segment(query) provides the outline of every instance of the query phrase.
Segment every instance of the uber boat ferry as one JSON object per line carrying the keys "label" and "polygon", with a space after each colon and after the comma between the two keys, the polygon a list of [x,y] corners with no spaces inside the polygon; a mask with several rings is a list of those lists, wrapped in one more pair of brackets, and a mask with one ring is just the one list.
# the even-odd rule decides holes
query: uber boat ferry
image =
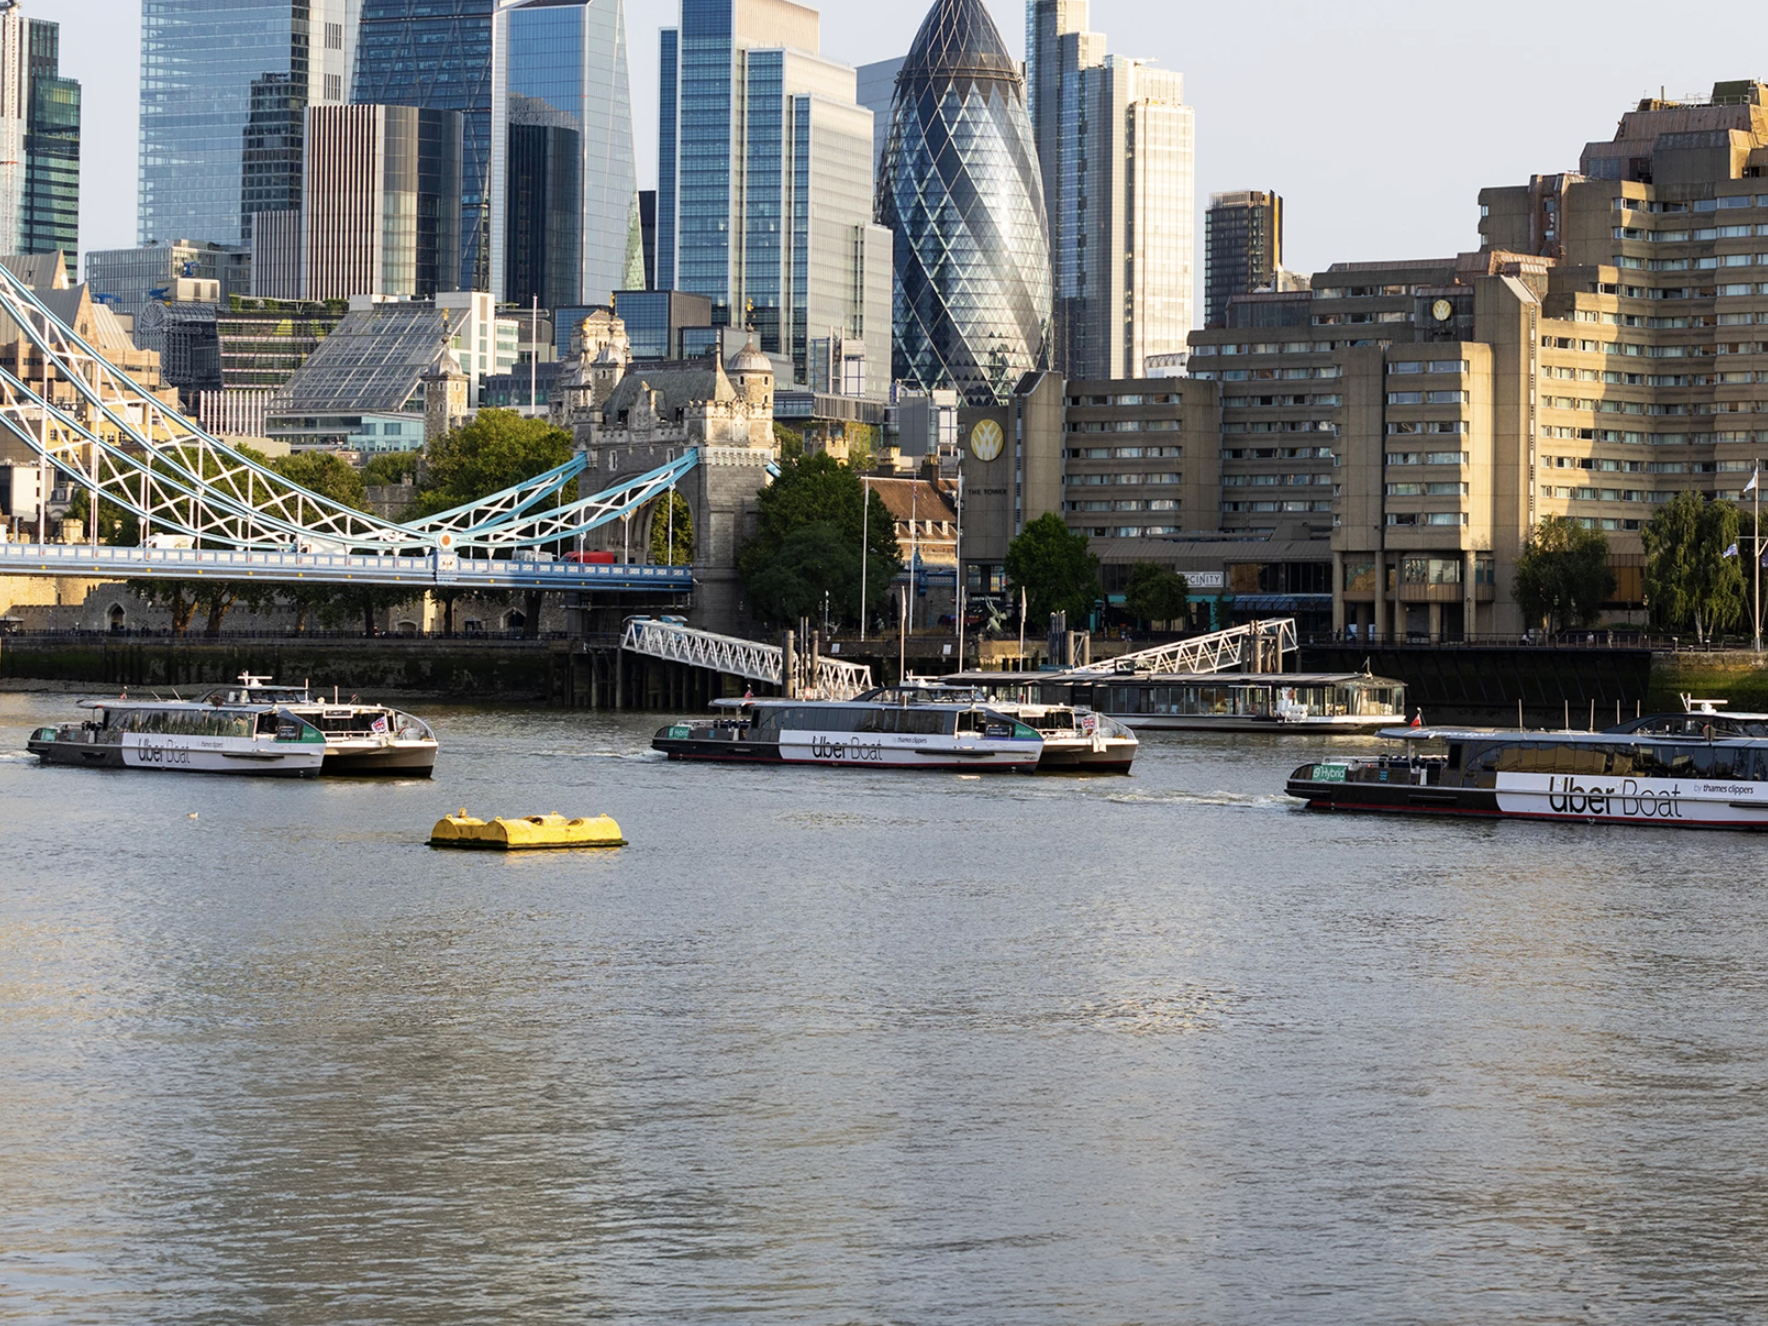
{"label": "uber boat ferry", "polygon": [[858,703],[980,703],[1035,729],[1044,741],[1037,772],[1075,772],[1109,774],[1129,774],[1140,743],[1130,728],[1108,717],[1066,704],[1048,704],[990,695],[985,689],[911,677],[906,685],[878,689],[858,697]]}
{"label": "uber boat ferry", "polygon": [[715,702],[722,716],[673,724],[656,732],[652,747],[676,760],[733,763],[761,763],[978,772],[1031,772],[1037,767],[1045,745],[1037,730],[995,709],[974,702],[906,704],[768,699]]}
{"label": "uber boat ferry", "polygon": [[170,771],[305,777],[318,775],[326,758],[325,736],[318,728],[287,708],[265,704],[217,704],[180,701],[137,701],[122,698],[81,702],[89,716],[81,722],[39,729],[27,740],[27,749],[46,764]]}
{"label": "uber boat ferry", "polygon": [[311,686],[274,685],[270,677],[242,673],[235,684],[217,688],[200,698],[199,703],[234,705],[273,705],[300,716],[323,732],[326,743],[324,775],[431,777],[440,746],[430,726],[413,715],[384,705],[359,703],[353,695],[349,700],[314,698]]}
{"label": "uber boat ferry", "polygon": [[1405,749],[1375,758],[1325,760],[1301,766],[1289,777],[1287,792],[1317,810],[1456,815],[1682,827],[1768,830],[1768,715],[1718,713],[1715,702],[1690,701],[1688,713],[1646,717],[1599,732],[1547,732],[1418,727],[1391,729],[1380,734]]}
{"label": "uber boat ferry", "polygon": [[948,678],[954,684],[980,686],[993,695],[1089,710],[1136,729],[1350,735],[1372,733],[1405,717],[1406,689],[1402,682],[1367,674],[1231,673],[1185,674],[971,672]]}

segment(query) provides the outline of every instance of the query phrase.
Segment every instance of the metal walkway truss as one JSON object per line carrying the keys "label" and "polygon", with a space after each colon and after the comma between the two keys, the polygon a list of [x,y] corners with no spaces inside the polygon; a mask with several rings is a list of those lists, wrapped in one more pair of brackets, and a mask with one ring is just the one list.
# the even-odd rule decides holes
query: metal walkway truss
{"label": "metal walkway truss", "polygon": [[1161,675],[1217,673],[1245,668],[1249,664],[1258,669],[1273,664],[1281,670],[1283,655],[1298,651],[1296,624],[1293,618],[1260,621],[1218,632],[1117,657],[1072,670],[1076,673],[1095,675],[1134,672]]}
{"label": "metal walkway truss", "polygon": [[[629,652],[783,687],[784,651],[779,647],[741,638],[718,635],[672,623],[636,619],[628,622],[620,646]],[[871,667],[819,657],[815,677],[810,683],[819,699],[848,700],[872,687]]]}

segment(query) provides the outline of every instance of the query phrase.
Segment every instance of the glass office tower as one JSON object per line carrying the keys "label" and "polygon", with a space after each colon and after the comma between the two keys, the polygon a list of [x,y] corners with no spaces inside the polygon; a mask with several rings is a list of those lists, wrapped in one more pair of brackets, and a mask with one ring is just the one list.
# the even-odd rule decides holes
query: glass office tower
{"label": "glass office tower", "polygon": [[546,308],[609,303],[615,290],[643,288],[644,271],[622,0],[528,0],[499,12],[493,104],[490,241],[493,288],[504,301],[526,304],[537,296]]}
{"label": "glass office tower", "polygon": [[762,5],[725,0],[682,0],[681,27],[662,33],[657,285],[710,298],[715,325],[753,328],[762,351],[792,359],[801,382],[806,378],[810,341],[834,337],[867,362],[867,391],[884,394],[889,381],[889,236],[872,222],[872,114],[857,103],[856,71],[819,57],[819,20],[815,11],[784,0]]}
{"label": "glass office tower", "polygon": [[81,84],[59,76],[59,24],[33,19],[29,24],[30,109],[25,140],[25,175],[21,253],[64,253],[71,280],[76,274],[80,186]]}
{"label": "glass office tower", "polygon": [[462,171],[460,289],[490,291],[489,192],[491,175],[493,79],[493,29],[497,0],[360,0],[353,101],[362,104],[397,105],[462,112],[464,126]]}
{"label": "glass office tower", "polygon": [[[351,34],[347,18],[348,0],[142,0],[138,240],[142,243],[179,238],[239,245],[245,236],[244,164],[255,84],[267,88],[266,80],[284,79],[298,110],[284,120],[285,132],[299,133],[299,111],[310,105],[342,102],[348,93]],[[254,195],[289,197],[298,192],[299,143],[279,158],[293,178],[278,185],[259,176]]]}
{"label": "glass office tower", "polygon": [[1004,403],[1023,374],[1044,367],[1051,312],[1051,273],[1043,188],[1021,76],[981,0],[937,0],[916,37],[898,79],[890,137],[880,175],[877,221],[895,232],[895,376],[916,390],[955,389],[972,405]]}

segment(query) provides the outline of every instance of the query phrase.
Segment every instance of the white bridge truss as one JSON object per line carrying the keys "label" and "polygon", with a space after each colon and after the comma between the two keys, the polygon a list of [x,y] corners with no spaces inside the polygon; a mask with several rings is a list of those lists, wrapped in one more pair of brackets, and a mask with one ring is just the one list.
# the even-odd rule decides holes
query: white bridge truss
{"label": "white bridge truss", "polygon": [[[784,682],[784,651],[778,646],[696,630],[679,624],[635,618],[627,623],[620,647],[633,653],[781,686]],[[814,677],[809,683],[818,699],[848,700],[873,687],[870,667],[820,656]]]}
{"label": "white bridge truss", "polygon": [[[567,500],[567,488],[587,473],[583,456],[473,504],[406,525],[365,513],[304,488],[210,434],[132,380],[54,315],[22,281],[0,268],[0,314],[12,319],[41,358],[41,377],[28,382],[0,369],[0,434],[12,436],[36,454],[42,467],[136,519],[142,547],[110,547],[99,542],[95,500],[89,545],[0,544],[0,574],[108,574],[356,581],[367,584],[456,583],[501,588],[691,589],[691,568],[557,564],[542,554],[617,519],[630,520],[671,491],[701,460],[695,449],[650,473],[601,493]],[[190,550],[149,546],[174,540],[194,544]]]}
{"label": "white bridge truss", "polygon": [[1245,668],[1248,663],[1261,668],[1273,664],[1280,671],[1284,655],[1298,650],[1296,624],[1292,617],[1255,622],[1230,629],[1105,660],[1071,671],[1094,675],[1134,672],[1161,675],[1215,673]]}

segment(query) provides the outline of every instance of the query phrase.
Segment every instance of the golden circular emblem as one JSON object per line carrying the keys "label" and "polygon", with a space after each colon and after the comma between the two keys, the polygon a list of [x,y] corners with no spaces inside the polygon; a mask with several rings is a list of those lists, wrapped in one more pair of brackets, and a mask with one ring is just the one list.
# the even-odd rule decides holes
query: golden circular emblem
{"label": "golden circular emblem", "polygon": [[1440,322],[1448,322],[1454,315],[1454,306],[1448,299],[1439,299],[1432,305],[1432,313],[1435,319]]}
{"label": "golden circular emblem", "polygon": [[1004,445],[1004,434],[1000,425],[994,420],[986,419],[977,424],[972,431],[970,439],[970,448],[977,459],[984,462],[991,462],[1000,456]]}

